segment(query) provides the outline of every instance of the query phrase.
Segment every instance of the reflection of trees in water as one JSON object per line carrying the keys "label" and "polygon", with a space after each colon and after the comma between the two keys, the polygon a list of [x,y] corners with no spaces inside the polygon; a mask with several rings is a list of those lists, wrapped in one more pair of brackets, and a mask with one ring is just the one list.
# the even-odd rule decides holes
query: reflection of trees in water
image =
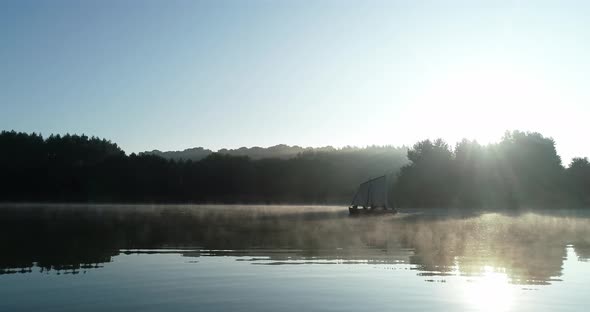
{"label": "reflection of trees in water", "polygon": [[[571,218],[526,214],[518,216],[504,216],[497,214],[487,214],[476,218],[469,218],[460,220],[454,219],[408,222],[404,223],[402,232],[405,236],[401,239],[406,245],[414,247],[416,255],[410,259],[420,270],[444,273],[457,271],[462,275],[482,275],[488,266],[505,273],[514,284],[547,284],[561,276],[563,260],[566,256],[566,245],[577,242],[580,237],[588,237],[590,220],[583,218]],[[580,252],[576,246],[576,252]]]}
{"label": "reflection of trees in water", "polygon": [[574,244],[579,258],[588,259],[590,244],[579,239],[590,236],[590,219],[534,215],[506,216],[495,214],[467,217],[439,217],[420,215],[359,218],[349,218],[343,209],[324,207],[247,207],[210,206],[196,208],[188,206],[105,206],[21,207],[15,209],[3,208],[0,220],[0,241],[4,249],[0,262],[0,273],[26,273],[36,270],[76,273],[101,266],[123,250],[166,248],[186,248],[195,252],[181,251],[186,257],[222,255],[222,250],[231,250],[229,254],[242,256],[240,260],[259,264],[306,263],[317,261],[327,263],[355,263],[361,261],[372,263],[410,263],[422,275],[481,275],[485,268],[491,267],[506,273],[514,284],[545,284],[558,279],[561,274],[566,245]]}
{"label": "reflection of trees in water", "polygon": [[590,245],[583,244],[585,245],[576,245],[575,247],[576,253],[578,257],[579,260],[582,261],[586,262],[590,261]]}

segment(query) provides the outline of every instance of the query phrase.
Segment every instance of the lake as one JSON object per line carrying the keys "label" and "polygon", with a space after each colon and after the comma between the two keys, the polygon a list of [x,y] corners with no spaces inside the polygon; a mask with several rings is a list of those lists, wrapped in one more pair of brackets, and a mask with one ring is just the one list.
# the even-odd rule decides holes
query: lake
{"label": "lake", "polygon": [[0,206],[0,311],[379,311],[383,310],[428,311],[585,311],[590,289],[590,214],[578,211],[551,210],[534,213],[461,213],[442,211],[403,212],[393,216],[349,217],[346,207],[306,206],[86,205],[5,205]]}

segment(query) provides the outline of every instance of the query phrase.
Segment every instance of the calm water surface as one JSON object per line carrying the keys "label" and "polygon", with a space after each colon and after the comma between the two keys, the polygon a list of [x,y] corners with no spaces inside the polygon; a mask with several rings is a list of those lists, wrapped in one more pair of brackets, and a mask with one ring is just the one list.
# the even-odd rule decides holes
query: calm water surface
{"label": "calm water surface", "polygon": [[253,206],[195,206],[5,205],[0,208],[0,311],[361,311],[400,310],[465,311],[585,311],[589,302],[590,284],[590,215],[579,211],[510,214],[486,213],[459,215],[446,212],[426,213],[403,213],[393,216],[349,218],[345,207]]}

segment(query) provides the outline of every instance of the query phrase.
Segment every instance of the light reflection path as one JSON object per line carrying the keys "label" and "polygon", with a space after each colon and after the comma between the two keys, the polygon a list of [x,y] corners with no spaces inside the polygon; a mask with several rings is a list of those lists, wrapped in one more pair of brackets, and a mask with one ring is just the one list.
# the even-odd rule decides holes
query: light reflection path
{"label": "light reflection path", "polygon": [[[465,309],[471,311],[483,311],[481,312],[494,311],[500,312],[507,311],[515,311],[536,310],[540,307],[544,309],[549,309],[551,303],[555,305],[557,297],[562,298],[571,294],[580,293],[575,288],[579,288],[580,283],[576,283],[576,287],[571,289],[570,294],[562,291],[555,291],[569,286],[558,284],[558,287],[552,287],[549,285],[538,285],[531,288],[521,285],[513,283],[504,268],[495,267],[487,265],[482,268],[481,276],[473,276],[467,279],[461,275],[458,269],[455,272],[455,281],[458,292],[457,296],[459,300],[463,300],[465,304]],[[570,271],[577,272],[587,270],[583,262],[578,261],[578,257],[573,246],[569,244],[566,248],[567,254],[563,265],[564,271],[564,275],[571,275]],[[546,304],[542,304],[538,297],[549,299]],[[569,304],[559,304],[561,309],[565,309]],[[575,304],[576,299],[569,303]]]}
{"label": "light reflection path", "polygon": [[494,268],[490,266],[485,266],[481,276],[471,280],[462,279],[461,284],[461,294],[462,298],[468,307],[477,311],[494,311],[499,312],[510,311],[513,307],[515,291],[515,285],[510,284],[510,279],[503,270]]}

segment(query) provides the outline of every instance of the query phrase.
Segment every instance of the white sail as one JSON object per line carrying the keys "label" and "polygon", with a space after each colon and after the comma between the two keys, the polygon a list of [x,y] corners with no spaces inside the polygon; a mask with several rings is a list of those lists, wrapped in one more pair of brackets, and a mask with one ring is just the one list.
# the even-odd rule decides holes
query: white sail
{"label": "white sail", "polygon": [[354,197],[351,206],[374,207],[387,207],[387,191],[386,176],[382,176],[365,182],[360,185],[358,190]]}

